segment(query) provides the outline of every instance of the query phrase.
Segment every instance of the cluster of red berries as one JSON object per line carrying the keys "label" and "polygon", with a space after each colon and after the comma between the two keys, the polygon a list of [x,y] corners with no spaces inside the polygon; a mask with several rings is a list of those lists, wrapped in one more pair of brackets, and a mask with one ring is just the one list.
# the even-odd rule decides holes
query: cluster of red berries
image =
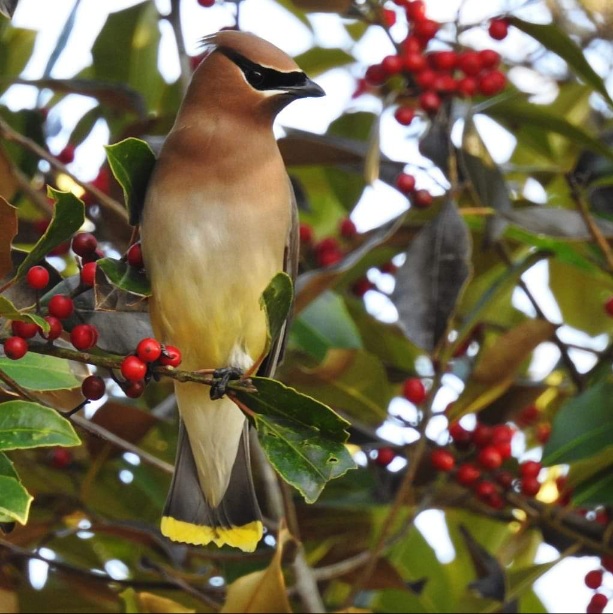
{"label": "cluster of red berries", "polygon": [[403,194],[410,198],[412,204],[419,209],[427,209],[433,204],[433,197],[431,193],[424,189],[416,189],[416,178],[411,174],[405,173],[403,172],[398,175],[395,182],[396,188]]}
{"label": "cluster of red berries", "polygon": [[594,591],[590,601],[586,608],[587,614],[601,614],[609,602],[611,596],[610,591],[608,596],[603,591],[603,581],[607,575],[613,574],[613,557],[609,556],[602,556],[600,568],[589,571],[584,578],[585,585]]}
{"label": "cluster of red berries", "polygon": [[548,419],[544,418],[539,410],[535,405],[532,404],[525,407],[520,411],[515,420],[518,426],[524,429],[532,429],[535,438],[539,443],[544,445],[549,440],[551,433],[551,423]]}
{"label": "cluster of red berries", "polygon": [[[420,405],[427,399],[427,391],[422,380],[416,377],[410,377],[405,380],[402,385],[402,396],[415,405]],[[391,447],[385,446],[377,449],[374,458],[374,463],[381,467],[386,467],[396,458],[396,453]]]}
{"label": "cluster of red berries", "polygon": [[[338,228],[338,236],[327,236],[318,241],[315,240],[313,228],[309,224],[301,223],[299,228],[301,249],[303,260],[319,268],[324,268],[339,263],[349,251],[358,234],[355,224],[350,218],[343,218],[340,222]],[[370,290],[375,289],[375,285],[364,275],[354,282],[351,287],[351,292],[360,299]],[[382,273],[394,274],[398,268],[391,261],[379,266]]]}
{"label": "cluster of red berries", "polygon": [[[487,49],[477,52],[472,50],[456,51],[451,49],[434,51],[428,51],[427,47],[440,29],[441,24],[426,17],[425,3],[421,0],[394,0],[395,4],[404,9],[409,26],[408,36],[399,46],[395,55],[386,56],[381,63],[369,66],[363,79],[359,84],[356,94],[360,94],[372,87],[377,87],[387,84],[394,88],[399,87],[388,82],[397,76],[402,79],[401,94],[416,99],[415,106],[400,106],[394,115],[401,125],[411,125],[417,108],[429,115],[436,114],[445,99],[451,96],[471,97],[477,94],[491,96],[500,93],[506,85],[506,76],[499,70],[500,56],[495,50]],[[507,36],[508,22],[503,19],[495,19],[490,22],[488,30],[493,39],[501,40]],[[389,10],[385,10],[382,22],[390,26],[395,21]]]}
{"label": "cluster of red berries", "polygon": [[527,460],[519,465],[517,475],[503,466],[512,456],[511,442],[515,431],[510,425],[502,424],[491,426],[479,422],[473,430],[467,430],[458,422],[454,422],[449,425],[449,433],[453,447],[438,448],[432,451],[430,458],[432,465],[437,471],[453,473],[455,480],[461,485],[472,489],[478,499],[497,510],[505,506],[504,492],[514,489],[531,498],[537,495],[541,487],[538,477],[542,467],[538,461]]}

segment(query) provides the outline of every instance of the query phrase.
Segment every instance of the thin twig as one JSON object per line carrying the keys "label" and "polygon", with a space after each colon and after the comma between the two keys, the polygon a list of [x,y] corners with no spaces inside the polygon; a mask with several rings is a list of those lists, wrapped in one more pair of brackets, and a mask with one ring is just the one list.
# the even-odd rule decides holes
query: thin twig
{"label": "thin twig", "polygon": [[599,228],[590,212],[588,204],[584,198],[576,179],[572,174],[568,173],[566,179],[570,189],[570,194],[590,233],[594,241],[598,246],[602,252],[607,263],[608,272],[613,273],[613,253],[606,239]]}
{"label": "thin twig", "polygon": [[52,155],[34,141],[16,131],[5,121],[0,118],[0,135],[6,139],[16,143],[33,153],[40,158],[45,160],[56,170],[67,175],[75,182],[96,197],[101,205],[113,211],[127,221],[128,217],[126,208],[120,203],[103,192],[94,185],[88,182],[84,182],[75,175],[63,164]]}

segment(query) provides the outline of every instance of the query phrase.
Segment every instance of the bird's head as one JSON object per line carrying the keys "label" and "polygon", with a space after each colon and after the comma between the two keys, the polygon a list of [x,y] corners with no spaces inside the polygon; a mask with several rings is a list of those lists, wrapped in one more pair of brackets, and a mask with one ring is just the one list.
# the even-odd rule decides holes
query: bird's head
{"label": "bird's head", "polygon": [[195,72],[190,87],[200,99],[212,101],[221,108],[234,113],[244,112],[260,114],[273,118],[284,107],[297,98],[325,96],[323,89],[308,77],[287,54],[272,44],[250,33],[226,30],[204,38],[205,56]]}

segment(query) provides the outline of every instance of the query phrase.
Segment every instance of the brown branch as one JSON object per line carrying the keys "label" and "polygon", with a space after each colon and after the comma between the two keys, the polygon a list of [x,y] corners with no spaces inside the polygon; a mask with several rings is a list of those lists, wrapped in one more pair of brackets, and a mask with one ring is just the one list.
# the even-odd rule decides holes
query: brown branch
{"label": "brown branch", "polygon": [[113,211],[125,220],[129,219],[126,208],[120,203],[106,194],[91,183],[82,181],[52,155],[34,141],[16,131],[6,122],[0,118],[0,133],[6,140],[14,142],[33,153],[40,158],[45,160],[56,170],[67,175],[76,183],[95,196],[101,205]]}
{"label": "brown branch", "polygon": [[602,252],[607,263],[608,272],[613,273],[613,253],[606,239],[599,228],[590,212],[588,204],[583,196],[578,183],[575,177],[570,173],[566,173],[566,180],[570,189],[570,194],[590,233],[594,241],[598,246]]}

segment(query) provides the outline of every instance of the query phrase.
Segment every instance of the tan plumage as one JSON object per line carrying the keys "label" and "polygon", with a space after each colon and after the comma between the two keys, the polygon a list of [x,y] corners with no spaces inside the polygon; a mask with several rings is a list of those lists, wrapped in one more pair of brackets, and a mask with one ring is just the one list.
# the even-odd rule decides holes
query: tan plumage
{"label": "tan plumage", "polygon": [[[293,273],[296,242],[294,201],[290,183],[272,131],[272,124],[278,111],[297,97],[323,95],[322,90],[307,78],[285,53],[263,40],[246,33],[224,31],[204,40],[209,52],[195,72],[174,125],[160,153],[147,194],[141,228],[144,256],[153,291],[150,308],[154,331],[161,341],[180,347],[183,357],[182,369],[195,370],[208,368],[237,367],[246,370],[256,369],[264,358],[267,332],[265,315],[259,305],[260,296],[274,275],[283,269]],[[247,432],[244,415],[229,398],[212,401],[202,385],[176,383],[175,388],[182,424],[176,469],[162,524],[162,532],[179,542],[228,544],[252,551],[262,535],[262,526],[250,476]],[[275,359],[267,361],[268,373],[274,368]]]}

